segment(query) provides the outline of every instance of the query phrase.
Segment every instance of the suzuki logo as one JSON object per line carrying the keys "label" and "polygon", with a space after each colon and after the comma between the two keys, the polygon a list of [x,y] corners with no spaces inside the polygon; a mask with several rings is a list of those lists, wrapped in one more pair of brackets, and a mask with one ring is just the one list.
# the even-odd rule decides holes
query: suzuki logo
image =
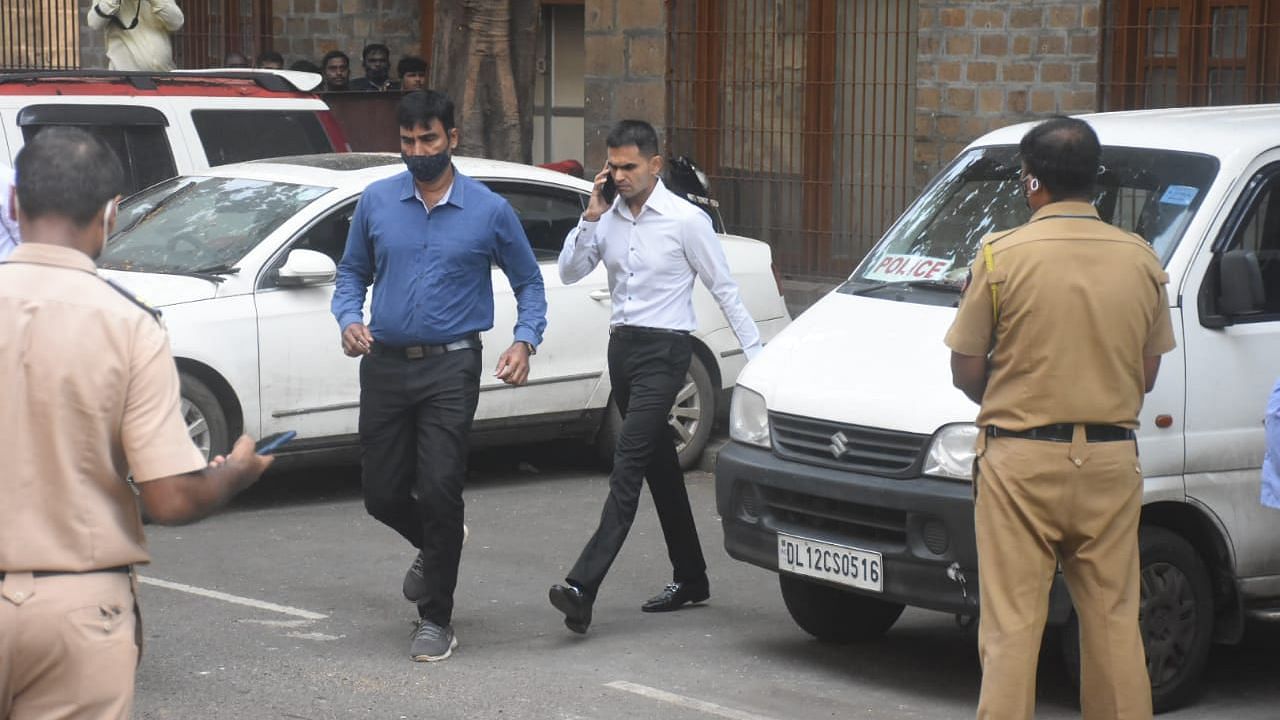
{"label": "suzuki logo", "polygon": [[831,436],[831,440],[829,447],[831,453],[836,460],[840,460],[848,449],[847,443],[849,438],[842,432],[837,432]]}

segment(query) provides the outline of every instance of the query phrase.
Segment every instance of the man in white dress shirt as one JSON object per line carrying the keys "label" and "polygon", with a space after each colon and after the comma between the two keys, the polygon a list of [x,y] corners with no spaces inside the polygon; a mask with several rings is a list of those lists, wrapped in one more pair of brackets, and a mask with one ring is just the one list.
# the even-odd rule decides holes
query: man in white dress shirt
{"label": "man in white dress shirt", "polygon": [[[572,632],[585,633],[590,623],[595,597],[634,520],[643,480],[647,478],[673,567],[673,582],[641,606],[645,612],[666,612],[709,599],[709,582],[668,418],[677,393],[684,384],[693,349],[689,334],[697,325],[692,299],[694,276],[698,276],[717,300],[750,361],[761,349],[759,332],[742,302],[709,217],[700,209],[670,192],[659,178],[663,163],[655,130],[647,121],[623,120],[614,127],[607,138],[608,164],[596,177],[590,202],[578,226],[568,234],[559,259],[559,273],[566,285],[584,278],[603,260],[608,272],[612,308],[608,362],[614,400],[623,417],[610,478],[610,490],[597,528],[562,585],[554,585],[549,592],[551,603],[565,615],[565,624]],[[605,184],[611,177],[618,196],[610,202],[605,199]]]}

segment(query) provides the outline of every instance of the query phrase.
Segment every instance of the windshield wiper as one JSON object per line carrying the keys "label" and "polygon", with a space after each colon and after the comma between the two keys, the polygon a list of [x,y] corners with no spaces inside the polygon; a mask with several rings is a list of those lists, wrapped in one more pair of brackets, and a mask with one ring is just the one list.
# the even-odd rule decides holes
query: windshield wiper
{"label": "windshield wiper", "polygon": [[170,194],[156,202],[154,206],[140,215],[127,226],[112,233],[113,237],[129,232],[151,217],[168,203],[172,200],[185,193],[198,184],[194,181],[176,189]]}
{"label": "windshield wiper", "polygon": [[230,266],[226,264],[221,264],[192,270],[163,268],[154,271],[163,274],[193,277],[203,279],[216,284],[220,284],[226,280],[224,276],[238,274],[239,268]]}
{"label": "windshield wiper", "polygon": [[850,295],[865,296],[884,289],[891,288],[918,289],[930,289],[950,292],[958,294],[961,290],[960,286],[950,283],[932,280],[908,280],[904,281],[882,282],[847,291]]}

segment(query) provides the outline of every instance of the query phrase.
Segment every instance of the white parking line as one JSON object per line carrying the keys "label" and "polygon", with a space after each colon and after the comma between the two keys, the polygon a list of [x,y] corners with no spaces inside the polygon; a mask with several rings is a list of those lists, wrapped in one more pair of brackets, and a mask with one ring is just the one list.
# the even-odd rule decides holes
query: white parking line
{"label": "white parking line", "polygon": [[179,583],[147,577],[139,576],[140,583],[191,594],[217,600],[312,620],[320,620],[325,619],[329,616],[306,610],[253,599]]}
{"label": "white parking line", "polygon": [[606,683],[606,687],[628,692],[654,700],[699,711],[731,720],[773,720],[773,718],[726,707],[713,703],[672,693],[643,685],[620,680]]}

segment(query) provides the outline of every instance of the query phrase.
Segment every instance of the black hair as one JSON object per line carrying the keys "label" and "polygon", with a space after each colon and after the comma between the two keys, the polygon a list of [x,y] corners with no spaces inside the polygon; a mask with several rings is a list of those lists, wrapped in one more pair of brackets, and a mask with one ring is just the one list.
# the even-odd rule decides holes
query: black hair
{"label": "black hair", "polygon": [[397,75],[402,77],[407,73],[419,72],[424,74],[427,70],[427,63],[422,58],[415,56],[407,56],[400,59],[397,64]]}
{"label": "black hair", "polygon": [[259,65],[263,64],[265,62],[275,62],[283,66],[284,62],[284,59],[282,54],[276,51],[265,51],[259,55],[257,61]]}
{"label": "black hair", "polygon": [[17,195],[22,214],[33,219],[49,215],[69,218],[79,227],[87,226],[97,215],[107,201],[119,194],[123,185],[123,172],[118,157],[97,137],[80,128],[55,126],[43,129],[23,147],[17,156],[15,166]]}
{"label": "black hair", "polygon": [[390,57],[390,49],[385,44],[379,43],[374,43],[365,45],[362,51],[362,61],[367,60],[369,53],[376,51],[380,51]]}
{"label": "black hair", "polygon": [[1039,179],[1051,197],[1056,200],[1071,198],[1091,198],[1094,192],[1101,159],[1100,143],[1095,132],[1085,121],[1076,118],[1056,117],[1039,124],[1026,133],[1019,145],[1020,158],[1030,174]]}
{"label": "black hair", "polygon": [[660,154],[657,134],[654,128],[650,123],[640,120],[622,120],[613,126],[606,140],[607,148],[617,148],[635,146],[645,157],[652,157]]}
{"label": "black hair", "polygon": [[324,55],[320,65],[322,69],[326,67],[331,59],[342,58],[350,65],[350,60],[346,53],[340,50],[331,50]]}
{"label": "black hair", "polygon": [[433,90],[420,90],[405,94],[399,103],[397,110],[397,120],[400,128],[412,128],[417,125],[428,126],[433,119],[439,120],[447,133],[454,128],[454,102],[443,93]]}
{"label": "black hair", "polygon": [[289,66],[290,70],[315,73],[322,73],[322,68],[311,61],[305,59],[301,59],[296,61]]}

